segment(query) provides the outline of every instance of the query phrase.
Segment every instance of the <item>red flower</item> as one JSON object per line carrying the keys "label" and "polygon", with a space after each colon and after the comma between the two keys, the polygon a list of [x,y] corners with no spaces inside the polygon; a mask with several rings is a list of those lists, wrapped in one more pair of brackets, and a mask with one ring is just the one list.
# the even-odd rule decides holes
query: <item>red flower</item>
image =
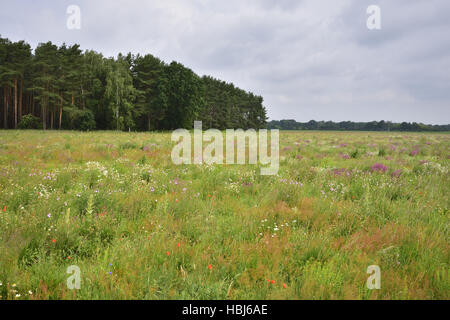
{"label": "red flower", "polygon": [[167,256],[170,256],[170,252],[168,251],[166,252]]}
{"label": "red flower", "polygon": [[275,282],[275,280],[271,280],[271,282],[269,283],[274,284]]}
{"label": "red flower", "polygon": [[3,211],[4,212],[6,212],[7,206],[4,206]]}
{"label": "red flower", "polygon": [[180,247],[180,243],[177,243],[177,247]]}
{"label": "red flower", "polygon": [[283,288],[287,288],[287,286],[284,282],[283,284]]}
{"label": "red flower", "polygon": [[212,268],[212,265],[210,264],[209,263],[208,267],[211,271]]}
{"label": "red flower", "polygon": [[56,239],[52,239],[52,242],[55,243],[56,241]]}

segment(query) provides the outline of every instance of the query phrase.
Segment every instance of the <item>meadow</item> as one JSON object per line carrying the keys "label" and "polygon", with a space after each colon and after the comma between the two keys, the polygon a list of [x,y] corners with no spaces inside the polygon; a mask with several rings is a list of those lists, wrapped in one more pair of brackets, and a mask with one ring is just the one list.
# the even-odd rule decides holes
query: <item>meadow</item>
{"label": "meadow", "polygon": [[[0,131],[0,299],[450,299],[449,260],[449,184],[450,133],[280,131],[280,169],[276,176],[261,176],[256,165],[173,165],[170,156],[173,144],[168,133],[21,131]],[[366,285],[369,265],[378,265],[381,270],[381,289],[369,290]],[[81,288],[72,290],[67,287],[67,267],[77,265],[81,272]]]}

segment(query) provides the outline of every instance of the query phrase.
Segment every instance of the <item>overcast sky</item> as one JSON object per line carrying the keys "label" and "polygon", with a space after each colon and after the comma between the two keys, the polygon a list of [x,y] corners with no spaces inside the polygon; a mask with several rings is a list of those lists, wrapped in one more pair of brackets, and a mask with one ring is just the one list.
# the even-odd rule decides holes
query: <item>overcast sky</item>
{"label": "overcast sky", "polygon": [[[293,119],[303,122],[311,120],[358,121],[384,120],[450,124],[450,0],[442,0],[193,0],[115,0],[57,1],[31,0],[9,1],[1,0],[0,23],[0,35],[15,41],[24,39],[34,47],[40,42],[51,41],[59,45],[64,42],[68,44],[79,43],[83,49],[93,49],[107,56],[116,56],[118,52],[150,53],[168,62],[175,60],[194,70],[199,75],[207,74],[231,82],[244,89],[263,96],[270,120]],[[67,8],[71,3],[81,8],[81,30],[70,30],[66,28]],[[381,30],[368,30],[366,9],[371,3],[381,7]]]}

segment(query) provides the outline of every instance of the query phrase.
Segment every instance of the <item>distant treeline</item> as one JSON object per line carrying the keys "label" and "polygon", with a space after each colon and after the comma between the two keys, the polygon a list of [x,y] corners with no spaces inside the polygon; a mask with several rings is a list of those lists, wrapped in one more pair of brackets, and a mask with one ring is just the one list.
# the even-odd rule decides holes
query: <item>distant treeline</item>
{"label": "distant treeline", "polygon": [[321,121],[316,121],[312,120],[308,122],[303,123],[292,120],[282,120],[278,121],[274,120],[267,123],[267,129],[294,130],[331,130],[354,131],[433,131],[450,131],[450,125],[428,125],[414,122],[412,123],[405,122],[399,123],[394,123],[386,121],[358,122],[345,121],[343,122]]}
{"label": "distant treeline", "polygon": [[106,58],[100,53],[88,50],[83,52],[78,44],[68,46],[64,44],[58,47],[50,42],[39,44],[33,53],[29,44],[23,41],[13,42],[0,37],[0,128],[28,128],[94,130],[168,130],[178,128],[192,128],[194,120],[203,120],[203,128],[261,128],[266,126],[266,110],[263,104],[263,98],[238,88],[233,85],[208,76],[200,77],[190,69],[177,62],[167,64],[151,54],[141,55],[119,54],[117,58]]}

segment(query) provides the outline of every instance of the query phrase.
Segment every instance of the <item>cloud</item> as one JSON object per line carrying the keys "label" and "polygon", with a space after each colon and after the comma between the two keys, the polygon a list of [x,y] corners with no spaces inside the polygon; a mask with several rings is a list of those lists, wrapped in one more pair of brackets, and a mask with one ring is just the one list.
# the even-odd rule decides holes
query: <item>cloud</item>
{"label": "cloud", "polygon": [[[4,2],[0,16],[1,34],[14,40],[24,39],[34,46],[39,42],[51,40],[56,43],[80,43],[83,49],[92,49],[114,57],[118,52],[151,53],[168,62],[176,59],[200,74],[208,74],[233,83],[263,96],[271,119],[293,118],[300,121],[317,120],[344,120],[367,121],[374,120],[413,121],[431,123],[450,123],[450,37],[450,21],[447,16],[450,11],[450,2],[443,0],[390,1],[386,0],[348,0],[336,1],[314,0],[288,0],[214,1],[204,0],[182,1],[177,0],[145,1],[134,0],[122,1],[36,1]],[[66,30],[66,7],[71,4],[80,5],[82,15],[82,30]],[[375,31],[366,29],[366,8],[375,2],[381,7],[382,29]]]}

